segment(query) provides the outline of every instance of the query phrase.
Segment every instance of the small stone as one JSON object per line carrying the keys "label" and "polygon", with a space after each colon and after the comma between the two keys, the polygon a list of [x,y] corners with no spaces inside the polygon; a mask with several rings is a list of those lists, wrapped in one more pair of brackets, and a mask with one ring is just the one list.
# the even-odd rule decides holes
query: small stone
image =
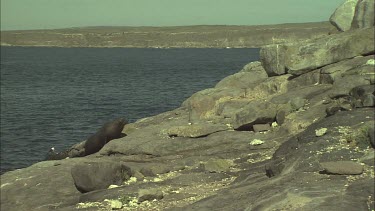
{"label": "small stone", "polygon": [[354,162],[350,161],[337,161],[335,162],[324,162],[320,164],[323,169],[323,173],[329,174],[346,175],[358,175],[363,173],[363,166],[359,163]]}
{"label": "small stone", "polygon": [[326,134],[327,130],[327,128],[322,128],[315,130],[316,136],[319,137],[320,137]]}
{"label": "small stone", "polygon": [[149,201],[151,201],[155,199],[157,200],[161,200],[164,196],[162,191],[158,189],[140,189],[138,193],[138,202]]}
{"label": "small stone", "polygon": [[331,116],[335,114],[342,109],[340,108],[342,107],[336,106],[331,106],[326,108],[326,112],[327,116]]}
{"label": "small stone", "polygon": [[276,117],[276,122],[279,124],[277,125],[282,125],[284,123],[286,115],[286,112],[283,110],[281,110],[277,112]]}
{"label": "small stone", "polygon": [[259,139],[253,139],[250,143],[250,145],[254,146],[259,145],[261,145],[265,142]]}

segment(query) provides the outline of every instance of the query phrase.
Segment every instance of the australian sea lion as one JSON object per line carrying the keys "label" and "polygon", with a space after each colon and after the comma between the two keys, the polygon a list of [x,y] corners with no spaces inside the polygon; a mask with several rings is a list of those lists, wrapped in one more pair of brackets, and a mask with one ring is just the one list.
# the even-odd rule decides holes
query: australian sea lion
{"label": "australian sea lion", "polygon": [[46,160],[60,160],[69,157],[80,157],[92,154],[99,151],[102,147],[110,141],[114,139],[121,138],[127,135],[122,133],[123,127],[128,123],[125,119],[121,118],[115,120],[111,122],[106,123],[102,128],[93,135],[89,137],[86,141],[76,144],[65,151],[57,153],[53,147],[49,151],[47,155]]}
{"label": "australian sea lion", "polygon": [[89,155],[97,152],[106,144],[110,141],[114,139],[120,138],[125,136],[125,134],[122,134],[123,127],[128,123],[125,119],[120,118],[113,121],[105,124],[98,132],[88,138],[86,142],[84,147],[85,149],[85,155]]}

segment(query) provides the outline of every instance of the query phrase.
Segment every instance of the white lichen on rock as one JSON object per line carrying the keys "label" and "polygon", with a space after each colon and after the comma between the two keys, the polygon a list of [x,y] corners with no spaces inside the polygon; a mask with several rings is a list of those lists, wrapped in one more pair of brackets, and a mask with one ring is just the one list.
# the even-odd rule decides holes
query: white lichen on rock
{"label": "white lichen on rock", "polygon": [[271,127],[274,128],[278,127],[278,123],[276,122],[272,122]]}
{"label": "white lichen on rock", "polygon": [[250,145],[255,146],[256,145],[260,145],[264,143],[265,142],[259,139],[253,139],[250,143]]}
{"label": "white lichen on rock", "polygon": [[129,184],[137,182],[137,178],[135,177],[130,177],[126,182],[125,180],[124,184],[129,185]]}
{"label": "white lichen on rock", "polygon": [[117,200],[113,200],[105,199],[104,201],[109,203],[109,204],[111,208],[111,209],[115,209],[115,210],[117,209],[121,209],[123,205],[121,201]]}
{"label": "white lichen on rock", "polygon": [[100,202],[89,202],[85,203],[78,203],[76,207],[78,208],[76,209],[84,209],[94,207],[98,207],[102,205]]}
{"label": "white lichen on rock", "polygon": [[375,59],[369,59],[366,63],[366,65],[375,65]]}
{"label": "white lichen on rock", "polygon": [[107,188],[110,189],[111,189],[119,187],[118,185],[111,185]]}

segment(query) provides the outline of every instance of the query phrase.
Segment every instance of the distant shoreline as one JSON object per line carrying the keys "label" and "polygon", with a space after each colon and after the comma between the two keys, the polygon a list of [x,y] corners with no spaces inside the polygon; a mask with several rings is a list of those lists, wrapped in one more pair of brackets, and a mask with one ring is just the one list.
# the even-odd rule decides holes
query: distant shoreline
{"label": "distant shoreline", "polygon": [[163,27],[90,27],[59,29],[1,31],[1,46],[45,47],[85,47],[108,48],[214,48],[258,48],[264,45],[275,43],[281,43],[309,39],[324,36],[338,31],[328,22],[318,22],[316,23],[303,23],[268,25],[246,26],[214,25]]}

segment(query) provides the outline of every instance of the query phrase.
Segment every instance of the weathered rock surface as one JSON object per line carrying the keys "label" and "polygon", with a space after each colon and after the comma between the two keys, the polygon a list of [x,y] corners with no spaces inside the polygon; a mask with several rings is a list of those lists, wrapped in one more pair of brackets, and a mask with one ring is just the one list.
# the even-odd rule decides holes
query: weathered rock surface
{"label": "weathered rock surface", "polygon": [[217,173],[224,172],[228,172],[230,171],[230,167],[233,166],[233,162],[223,159],[210,159],[205,163],[203,164],[205,171],[212,173],[217,172]]}
{"label": "weathered rock surface", "polygon": [[375,1],[373,0],[359,0],[357,4],[355,14],[351,25],[351,29],[365,28],[374,27],[374,23]]}
{"label": "weathered rock surface", "polygon": [[357,68],[365,66],[371,67],[372,66],[366,64],[369,60],[374,58],[374,55],[371,55],[363,57],[362,56],[351,59],[344,60],[333,64],[328,65],[322,68],[321,69],[321,78],[320,82],[323,83],[328,83],[332,84],[335,80],[341,78],[345,72],[350,71]]}
{"label": "weathered rock surface", "polygon": [[263,67],[262,67],[260,62],[252,62],[247,65],[239,72],[225,78],[218,83],[216,84],[215,88],[228,87],[244,88],[248,88],[252,85],[259,81],[266,79],[268,77],[266,72]]}
{"label": "weathered rock surface", "polygon": [[262,48],[260,52],[261,61],[269,76],[280,75],[287,73],[295,75],[300,75],[320,67],[334,63],[346,59],[355,57],[361,55],[367,55],[374,52],[374,28],[369,28],[367,29],[363,29],[343,32],[341,33],[328,36],[322,38],[289,44],[283,44],[269,45]]}
{"label": "weathered rock surface", "polygon": [[[237,75],[224,79],[216,87],[198,92],[185,101],[180,108],[128,124],[123,130],[127,136],[107,142],[100,151],[91,155],[55,161],[46,161],[35,164],[27,168],[1,174],[1,210],[109,210],[113,208],[127,210],[346,210],[363,210],[374,209],[374,111],[373,103],[374,93],[373,54],[369,55],[373,41],[367,40],[368,28],[340,33],[317,40],[311,40],[298,44],[284,45],[278,55],[268,47],[264,52],[269,62],[282,60],[284,67],[279,70],[276,63],[262,63],[265,70],[257,62],[249,64]],[[79,143],[74,149],[78,154],[83,144]],[[260,126],[268,128],[266,132],[258,133]],[[266,76],[288,73],[293,73],[272,77]],[[253,79],[247,74],[258,75]],[[361,40],[353,40],[363,36]],[[313,60],[312,65],[306,65]]]}
{"label": "weathered rock surface", "polygon": [[353,19],[355,12],[356,6],[358,1],[356,0],[346,0],[344,3],[339,6],[331,16],[329,20],[330,20],[331,24],[333,24],[338,30],[342,31],[346,31],[350,29]]}

